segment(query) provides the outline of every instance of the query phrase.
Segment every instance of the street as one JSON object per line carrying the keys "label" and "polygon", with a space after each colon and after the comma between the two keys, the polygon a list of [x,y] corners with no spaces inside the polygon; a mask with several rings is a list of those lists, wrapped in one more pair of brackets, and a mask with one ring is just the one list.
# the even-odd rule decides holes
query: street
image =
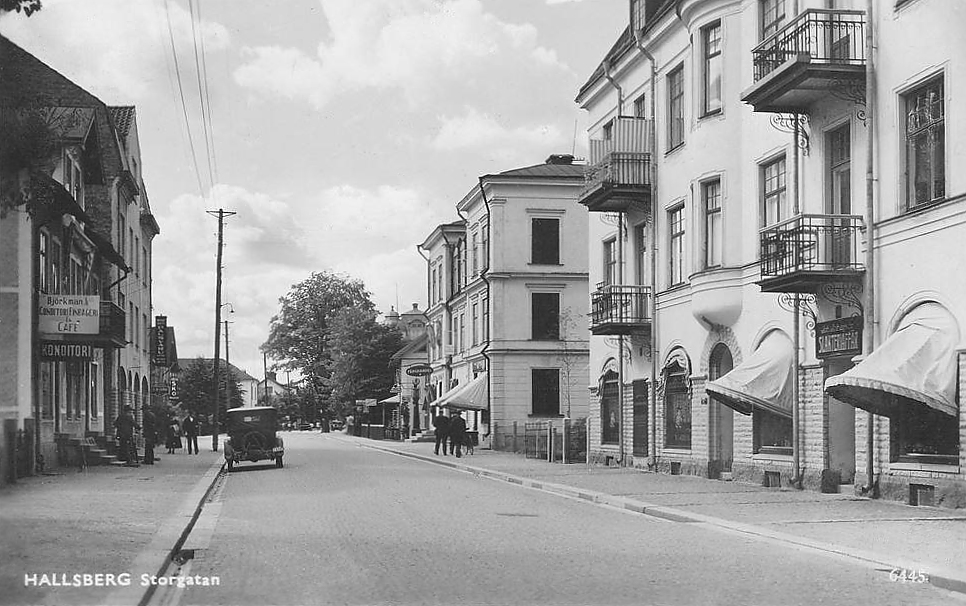
{"label": "street", "polygon": [[701,526],[661,520],[493,481],[478,476],[358,446],[334,434],[286,432],[286,464],[282,470],[268,464],[241,463],[212,493],[205,512],[218,511],[211,537],[190,562],[190,575],[219,579],[219,586],[185,588],[176,598],[183,604],[862,604],[948,604],[963,597],[926,584],[891,582],[887,571],[873,571],[852,561],[726,533]]}

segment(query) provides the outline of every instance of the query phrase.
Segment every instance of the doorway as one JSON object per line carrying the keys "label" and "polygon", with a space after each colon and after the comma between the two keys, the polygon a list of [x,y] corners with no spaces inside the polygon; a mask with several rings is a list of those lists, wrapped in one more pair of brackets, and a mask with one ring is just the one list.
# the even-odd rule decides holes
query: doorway
{"label": "doorway", "polygon": [[[853,484],[855,475],[855,408],[832,397],[827,395],[828,407],[828,436],[829,470],[840,473],[840,484]],[[826,366],[826,378],[838,375],[850,369],[854,365],[848,360],[830,360]]]}
{"label": "doorway", "polygon": [[[734,410],[711,397],[709,404],[709,411],[714,440],[711,456],[716,468],[722,472],[731,472],[734,454]],[[709,381],[715,380],[730,372],[733,368],[733,357],[726,344],[720,343],[713,348],[709,358],[709,368],[708,377]]]}
{"label": "doorway", "polygon": [[633,455],[636,457],[646,457],[648,453],[648,385],[646,380],[636,380],[632,382],[633,422]]}

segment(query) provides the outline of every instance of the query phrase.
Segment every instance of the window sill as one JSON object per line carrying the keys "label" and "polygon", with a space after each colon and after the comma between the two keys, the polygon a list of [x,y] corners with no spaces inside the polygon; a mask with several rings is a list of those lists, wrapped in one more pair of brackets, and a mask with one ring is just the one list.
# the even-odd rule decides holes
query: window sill
{"label": "window sill", "polygon": [[692,450],[690,447],[672,446],[665,446],[662,451],[661,455],[678,456],[692,456]]}
{"label": "window sill", "polygon": [[751,456],[753,461],[764,462],[787,463],[793,463],[793,455],[774,454],[766,453],[756,453]]}
{"label": "window sill", "polygon": [[559,263],[548,263],[532,262],[528,262],[527,266],[545,266],[560,267],[564,265],[564,264],[557,262]]}
{"label": "window sill", "polygon": [[686,143],[682,141],[673,147],[669,148],[665,153],[665,157],[669,156],[678,150],[683,148],[685,144]]}
{"label": "window sill", "polygon": [[704,120],[702,119],[717,117],[722,116],[723,112],[722,108],[712,110],[708,111],[699,116],[699,120]]}
{"label": "window sill", "polygon": [[553,414],[533,413],[527,414],[528,418],[537,419],[560,419],[564,418],[564,414]]}
{"label": "window sill", "polygon": [[958,465],[929,463],[901,462],[891,462],[888,467],[889,471],[916,471],[953,474],[958,475],[962,469]]}

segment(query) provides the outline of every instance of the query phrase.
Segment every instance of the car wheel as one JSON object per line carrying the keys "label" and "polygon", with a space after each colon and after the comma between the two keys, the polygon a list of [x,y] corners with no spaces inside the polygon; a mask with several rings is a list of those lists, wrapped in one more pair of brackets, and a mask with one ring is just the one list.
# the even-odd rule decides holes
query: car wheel
{"label": "car wheel", "polygon": [[281,457],[277,457],[275,463],[276,461],[276,467],[278,468],[282,468],[283,466],[283,458]]}

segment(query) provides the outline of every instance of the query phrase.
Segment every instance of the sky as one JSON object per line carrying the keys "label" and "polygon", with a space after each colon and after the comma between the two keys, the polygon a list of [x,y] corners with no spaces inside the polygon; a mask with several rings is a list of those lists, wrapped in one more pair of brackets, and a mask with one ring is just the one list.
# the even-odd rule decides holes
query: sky
{"label": "sky", "polygon": [[[43,0],[43,9],[29,18],[13,13],[0,17],[0,32],[109,105],[136,105],[145,190],[161,231],[153,246],[153,315],[167,315],[182,357],[213,356],[217,219],[205,212],[220,208],[237,213],[225,221],[222,300],[230,323],[230,362],[257,377],[262,377],[262,345],[283,295],[314,272],[330,271],[363,281],[380,312],[426,305],[426,265],[416,248],[438,224],[458,220],[454,206],[482,175],[541,163],[553,153],[586,154],[586,116],[573,99],[625,26],[628,0],[192,0],[103,0]],[[207,91],[210,122],[202,120],[202,91]]]}

